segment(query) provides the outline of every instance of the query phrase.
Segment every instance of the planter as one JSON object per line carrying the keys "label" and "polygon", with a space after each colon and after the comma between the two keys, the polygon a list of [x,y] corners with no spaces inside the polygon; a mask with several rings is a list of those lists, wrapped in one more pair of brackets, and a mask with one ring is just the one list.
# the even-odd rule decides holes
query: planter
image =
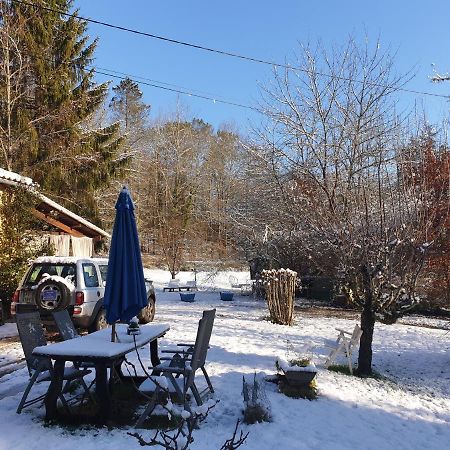
{"label": "planter", "polygon": [[297,386],[308,386],[315,377],[317,373],[316,371],[311,371],[289,370],[284,371],[284,373],[287,384],[294,387]]}
{"label": "planter", "polygon": [[222,301],[232,301],[233,299],[234,293],[232,292],[220,292],[220,297]]}
{"label": "planter", "polygon": [[195,300],[195,293],[181,293],[180,291],[180,295],[181,301],[186,302],[194,302]]}

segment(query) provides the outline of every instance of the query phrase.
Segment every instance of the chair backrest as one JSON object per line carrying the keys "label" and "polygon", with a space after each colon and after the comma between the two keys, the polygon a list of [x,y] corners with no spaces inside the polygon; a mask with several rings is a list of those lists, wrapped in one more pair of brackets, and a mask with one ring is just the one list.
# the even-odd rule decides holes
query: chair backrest
{"label": "chair backrest", "polygon": [[353,346],[359,344],[360,339],[362,335],[362,331],[358,324],[356,324],[354,330],[350,339],[350,345]]}
{"label": "chair backrest", "polygon": [[39,312],[16,313],[16,322],[22,347],[24,352],[25,357],[29,373],[31,375],[33,371],[38,369],[43,370],[49,370],[52,368],[51,359],[33,355],[32,352],[37,346],[43,346],[47,344]]}
{"label": "chair backrest", "polygon": [[193,351],[191,366],[194,372],[205,364],[206,360],[207,353],[212,332],[215,316],[216,309],[202,311],[203,315],[199,322],[196,340]]}
{"label": "chair backrest", "polygon": [[229,282],[231,286],[231,287],[235,287],[238,286],[238,280],[236,276],[232,275],[230,275],[229,278]]}
{"label": "chair backrest", "polygon": [[60,311],[52,312],[53,317],[59,333],[63,340],[69,340],[75,338],[80,337],[70,317],[68,310],[62,310]]}

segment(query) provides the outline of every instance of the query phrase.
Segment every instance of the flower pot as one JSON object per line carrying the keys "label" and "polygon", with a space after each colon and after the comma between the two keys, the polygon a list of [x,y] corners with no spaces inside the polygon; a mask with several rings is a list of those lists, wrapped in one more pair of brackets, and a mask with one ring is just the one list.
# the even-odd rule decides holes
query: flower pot
{"label": "flower pot", "polygon": [[181,301],[186,302],[194,302],[195,300],[195,293],[181,293],[180,291],[180,295]]}
{"label": "flower pot", "polygon": [[220,292],[220,297],[222,301],[232,301],[233,299],[234,293],[232,292]]}
{"label": "flower pot", "polygon": [[316,371],[311,371],[289,370],[284,371],[284,372],[287,383],[292,386],[308,386],[315,377],[317,373]]}

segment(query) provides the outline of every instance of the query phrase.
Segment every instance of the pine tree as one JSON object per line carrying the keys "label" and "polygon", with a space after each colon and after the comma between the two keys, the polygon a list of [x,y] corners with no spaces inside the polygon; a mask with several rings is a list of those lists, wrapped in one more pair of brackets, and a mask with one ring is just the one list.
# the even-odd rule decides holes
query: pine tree
{"label": "pine tree", "polygon": [[[121,173],[129,158],[118,153],[122,140],[119,136],[119,123],[95,130],[89,129],[88,120],[103,103],[108,93],[108,83],[96,85],[93,80],[94,72],[89,66],[92,62],[97,40],[89,42],[86,33],[87,23],[74,15],[69,17],[60,13],[13,2],[11,12],[25,24],[21,32],[21,52],[27,63],[26,82],[23,87],[26,93],[19,106],[18,116],[28,125],[28,138],[12,170],[31,177],[58,200],[93,220],[97,220],[97,210],[93,192]],[[36,0],[36,4],[48,7],[56,11],[71,12],[73,0]]]}
{"label": "pine tree", "polygon": [[122,129],[129,135],[131,133],[135,135],[128,144],[133,144],[143,133],[147,125],[148,117],[150,110],[150,106],[144,103],[142,99],[143,95],[137,83],[128,78],[126,78],[113,88],[114,95],[110,103],[112,114],[114,119],[121,122]]}

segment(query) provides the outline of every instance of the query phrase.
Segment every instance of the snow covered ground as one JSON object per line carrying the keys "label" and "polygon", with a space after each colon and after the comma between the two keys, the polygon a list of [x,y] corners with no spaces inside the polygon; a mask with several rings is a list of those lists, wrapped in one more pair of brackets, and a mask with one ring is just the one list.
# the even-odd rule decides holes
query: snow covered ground
{"label": "snow covered ground", "polygon": [[[361,379],[327,371],[323,367],[326,351],[322,340],[336,338],[335,326],[352,330],[356,320],[324,317],[304,317],[297,315],[294,327],[274,325],[264,319],[267,314],[264,302],[237,294],[233,302],[221,302],[219,290],[229,289],[229,276],[234,275],[243,283],[246,278],[245,273],[219,273],[214,276],[202,273],[197,274],[197,284],[208,289],[196,293],[196,303],[182,303],[178,293],[158,292],[171,278],[166,271],[147,271],[157,289],[157,322],[170,322],[171,328],[159,345],[170,347],[177,342],[194,340],[199,319],[204,309],[217,308],[207,368],[220,401],[194,435],[195,441],[191,448],[201,450],[217,450],[231,435],[237,418],[242,416],[242,376],[256,373],[275,374],[274,362],[277,356],[286,357],[286,350],[292,348],[299,352],[310,351],[319,370],[318,377],[319,399],[314,401],[292,399],[278,393],[275,384],[267,383],[266,388],[272,411],[273,422],[242,427],[251,434],[241,449],[255,450],[286,449],[448,449],[450,435],[450,334],[445,330],[402,324],[387,326],[377,323],[374,338],[374,366],[377,371],[387,376],[388,380]],[[27,368],[23,367],[0,378],[0,448],[27,449],[53,448],[95,450],[114,448],[140,448],[137,442],[126,434],[128,429],[86,428],[74,429],[43,425],[44,408],[39,406],[28,408],[20,415],[14,413],[20,397],[19,393],[27,381]],[[3,360],[16,360],[22,357],[20,344],[8,342],[1,355],[0,368]],[[193,274],[183,273],[178,277],[183,281],[193,279]],[[35,387],[35,392],[45,392],[46,385]],[[141,354],[148,357],[148,349]]]}

